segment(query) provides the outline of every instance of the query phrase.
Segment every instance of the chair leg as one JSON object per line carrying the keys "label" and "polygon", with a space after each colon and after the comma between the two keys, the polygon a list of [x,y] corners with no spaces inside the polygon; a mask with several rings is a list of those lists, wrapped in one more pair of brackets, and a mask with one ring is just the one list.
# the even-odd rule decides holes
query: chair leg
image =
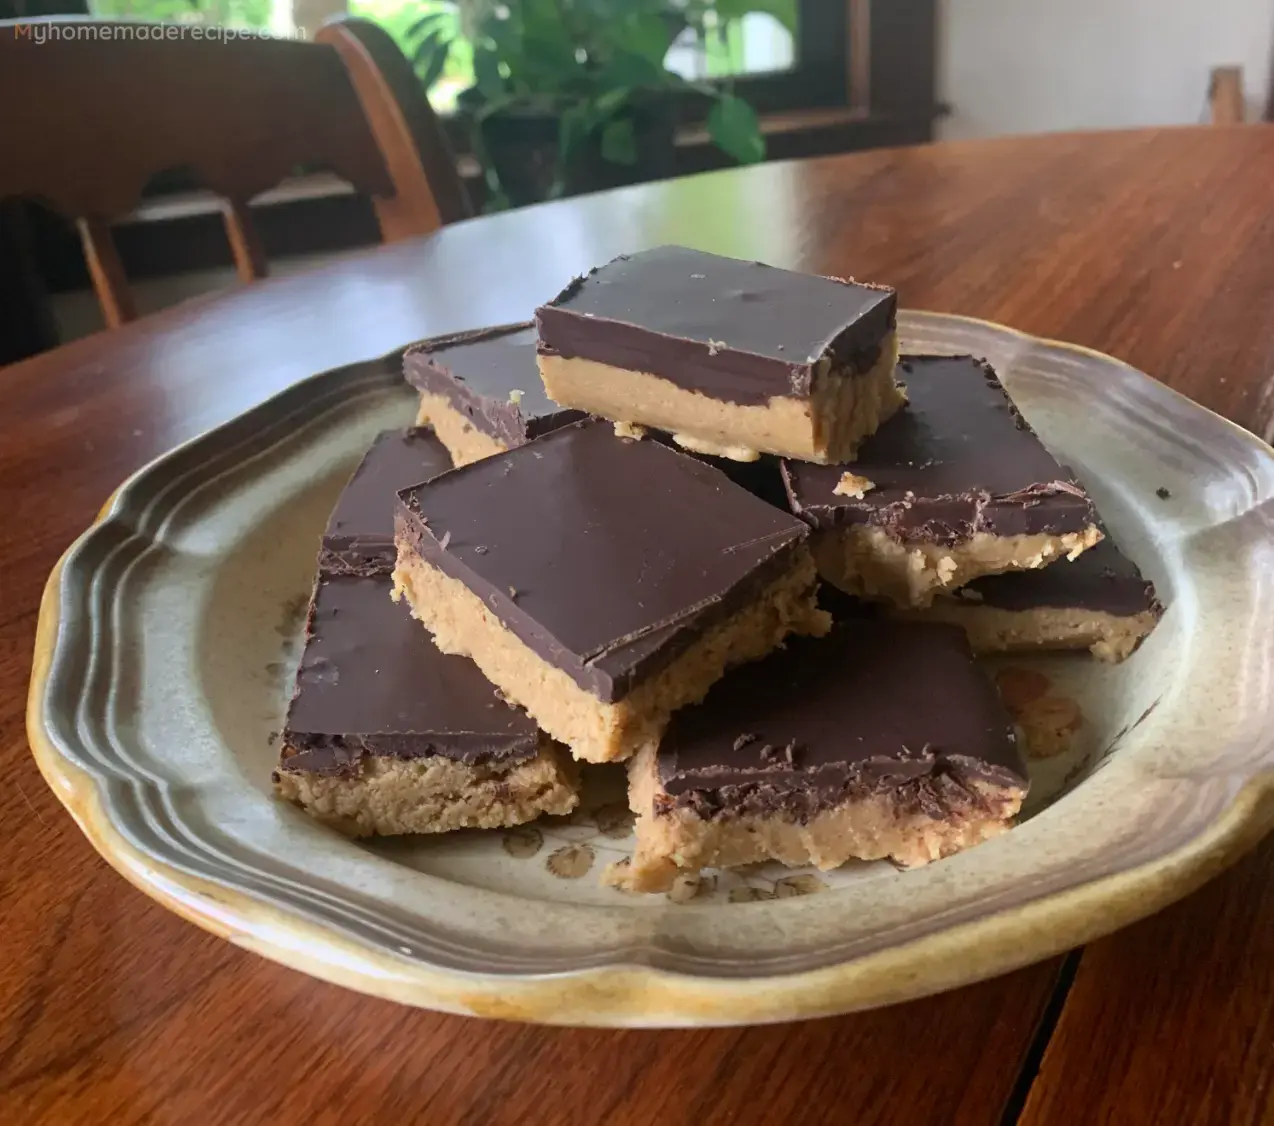
{"label": "chair leg", "polygon": [[132,295],[108,224],[101,219],[89,217],[77,220],[89,270],[107,328],[116,328],[136,318],[137,314]]}
{"label": "chair leg", "polygon": [[230,199],[222,202],[225,226],[239,278],[246,283],[266,277],[268,273],[268,262],[247,205]]}

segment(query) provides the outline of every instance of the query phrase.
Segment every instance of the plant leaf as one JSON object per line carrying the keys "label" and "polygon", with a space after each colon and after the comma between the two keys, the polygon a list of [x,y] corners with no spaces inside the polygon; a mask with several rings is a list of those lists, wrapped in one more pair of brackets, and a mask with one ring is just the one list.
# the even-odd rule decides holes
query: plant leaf
{"label": "plant leaf", "polygon": [[598,118],[607,118],[617,111],[629,97],[632,92],[629,87],[619,86],[605,91],[593,100],[593,108]]}
{"label": "plant leaf", "polygon": [[733,95],[721,94],[709,113],[707,120],[708,131],[716,145],[741,164],[753,163],[764,159],[766,149],[756,113],[748,103]]}
{"label": "plant leaf", "polygon": [[616,37],[628,52],[637,55],[662,70],[664,59],[671,45],[670,26],[660,15],[638,13],[623,21]]}
{"label": "plant leaf", "polygon": [[579,75],[579,66],[575,59],[573,46],[558,35],[545,39],[529,29],[523,38],[520,76],[525,75],[528,82],[536,91],[555,92],[575,82]]}
{"label": "plant leaf", "polygon": [[796,0],[715,0],[714,7],[717,13],[723,20],[729,21],[740,19],[745,15],[753,12],[771,14],[793,37],[796,33],[797,16],[796,11]]}
{"label": "plant leaf", "polygon": [[664,70],[661,61],[657,62],[626,49],[618,49],[598,78],[598,86],[608,89],[618,87],[659,87],[670,83],[669,72]]}
{"label": "plant leaf", "polygon": [[442,29],[434,29],[414,45],[410,56],[413,62],[419,65],[424,65],[431,61],[435,52],[439,50],[442,43],[450,39]]}
{"label": "plant leaf", "polygon": [[500,98],[504,92],[504,81],[499,69],[499,55],[491,46],[483,44],[475,44],[473,51],[473,67],[475,83],[484,97],[489,100]]}
{"label": "plant leaf", "polygon": [[578,151],[594,127],[595,121],[587,104],[573,106],[562,113],[559,124],[558,156],[559,178],[561,178],[577,157]]}
{"label": "plant leaf", "polygon": [[601,136],[601,153],[604,160],[613,163],[628,165],[636,164],[637,158],[636,138],[631,117],[614,118],[606,124]]}
{"label": "plant leaf", "polygon": [[404,38],[411,39],[436,29],[440,25],[453,19],[452,13],[445,11],[431,11],[407,27],[404,33]]}
{"label": "plant leaf", "polygon": [[419,70],[423,87],[428,94],[445,68],[451,48],[452,40],[444,36],[444,31],[436,30],[420,43],[413,54],[413,61]]}
{"label": "plant leaf", "polygon": [[555,0],[538,3],[523,0],[516,7],[520,16],[521,32],[524,36],[560,53],[568,54],[574,60],[574,45]]}

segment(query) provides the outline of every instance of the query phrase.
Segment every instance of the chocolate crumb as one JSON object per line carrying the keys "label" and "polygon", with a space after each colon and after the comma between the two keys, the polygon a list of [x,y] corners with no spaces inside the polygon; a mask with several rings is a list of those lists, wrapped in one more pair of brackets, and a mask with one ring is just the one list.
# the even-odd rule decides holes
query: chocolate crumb
{"label": "chocolate crumb", "polygon": [[1165,486],[1161,486],[1156,489],[1156,495],[1161,499],[1167,500],[1172,496],[1170,492]]}
{"label": "chocolate crumb", "polygon": [[741,751],[745,747],[756,740],[757,736],[753,733],[741,733],[734,741],[732,746],[735,752]]}
{"label": "chocolate crumb", "polygon": [[768,744],[761,749],[760,756],[764,762],[770,765],[792,765],[794,761],[794,755],[796,748],[796,742],[790,742],[782,747],[778,747]]}

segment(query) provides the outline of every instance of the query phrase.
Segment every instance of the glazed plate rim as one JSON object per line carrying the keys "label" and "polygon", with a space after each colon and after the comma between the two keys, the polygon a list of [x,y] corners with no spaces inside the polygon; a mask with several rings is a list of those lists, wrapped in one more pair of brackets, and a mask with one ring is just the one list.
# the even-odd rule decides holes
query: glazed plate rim
{"label": "glazed plate rim", "polygon": [[[1165,784],[1202,786],[1201,777],[1215,774],[1228,800],[1199,831],[1138,863],[983,914],[951,922],[913,938],[816,968],[743,976],[718,976],[673,970],[636,958],[547,973],[476,972],[438,964],[367,942],[258,894],[192,873],[134,844],[105,795],[108,775],[85,764],[93,756],[50,720],[51,680],[75,661],[63,609],[67,578],[89,538],[117,527],[128,536],[139,496],[159,497],[181,460],[225,446],[232,451],[250,447],[253,418],[318,416],[343,398],[340,373],[369,367],[364,364],[313,376],[150,462],[116,490],[92,526],[65,552],[48,579],[41,604],[27,714],[28,739],[42,774],[98,852],[133,884],[180,916],[247,949],[322,979],[393,1000],[446,1011],[549,1023],[621,1026],[720,1025],[829,1015],[913,998],[1009,971],[1112,931],[1179,899],[1226,866],[1274,827],[1274,704],[1271,692],[1256,693],[1246,727],[1255,733],[1240,760],[1191,747],[1190,770],[1161,779]],[[907,313],[901,319],[916,330],[984,333],[1023,351],[1062,356],[1082,365],[1099,365],[1134,396],[1223,431],[1274,480],[1274,455],[1260,440],[1112,357],[1081,347],[1038,338],[989,322],[947,314]],[[1274,530],[1274,492],[1266,492],[1242,517],[1255,513],[1263,540]],[[784,907],[780,904],[732,904],[730,911],[761,911]],[[331,381],[329,393],[299,393]],[[1252,590],[1249,603],[1269,592]],[[391,364],[396,353],[370,366]]]}

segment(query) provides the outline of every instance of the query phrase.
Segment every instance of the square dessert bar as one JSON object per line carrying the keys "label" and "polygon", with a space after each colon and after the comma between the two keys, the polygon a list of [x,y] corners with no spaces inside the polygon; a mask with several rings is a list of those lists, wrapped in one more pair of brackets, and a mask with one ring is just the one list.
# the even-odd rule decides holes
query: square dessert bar
{"label": "square dessert bar", "polygon": [[791,634],[824,631],[829,619],[815,604],[816,573],[801,522],[745,492],[717,470],[657,442],[616,438],[609,423],[590,420],[558,429],[509,453],[477,462],[399,495],[397,588],[443,651],[470,656],[492,683],[579,758],[597,762],[624,758],[657,738],[674,710],[700,699],[729,666],[762,657]]}
{"label": "square dessert bar", "polygon": [[537,312],[540,372],[550,399],[622,423],[667,429],[686,448],[747,461],[766,452],[823,463],[849,460],[860,442],[901,406],[904,398],[894,382],[896,294],[892,289],[791,272],[678,247],[665,247],[616,259],[579,279]]}
{"label": "square dessert bar", "polygon": [[1010,720],[991,681],[976,666],[964,634],[950,625],[862,620],[838,625],[825,640],[796,639],[766,660],[738,669],[711,690],[702,704],[677,713],[658,747],[647,747],[629,763],[630,803],[637,815],[635,851],[631,863],[610,868],[606,881],[637,891],[667,891],[678,874],[771,860],[829,870],[853,858],[923,865],[1004,832],[1019,809],[1029,785]]}
{"label": "square dessert bar", "polygon": [[[501,453],[584,417],[583,412],[560,407],[547,398],[536,365],[536,332],[533,324],[525,323],[455,334],[422,342],[407,350],[403,361],[405,378],[422,394],[417,426],[431,426],[457,466]],[[748,490],[786,509],[787,505],[777,458],[765,457],[748,463],[713,457],[710,462]],[[670,443],[673,436],[656,430],[649,437]]]}
{"label": "square dessert bar", "polygon": [[375,441],[346,486],[333,511],[321,542],[319,569],[322,574],[389,575],[395,565],[394,513],[398,491],[448,471],[452,465],[447,451],[429,430],[417,428],[382,432]]}
{"label": "square dessert bar", "polygon": [[540,732],[526,714],[501,700],[471,661],[440,653],[404,607],[391,601],[389,577],[320,577],[310,608],[306,644],[282,738],[283,748],[274,779],[277,792],[321,820],[353,835],[434,833],[463,828],[490,828],[520,824],[543,813],[560,814],[573,810],[578,798],[575,763]]}
{"label": "square dessert bar", "polygon": [[417,424],[431,426],[458,466],[511,449],[557,427],[582,418],[581,412],[562,408],[547,398],[536,365],[537,336],[534,324],[528,322],[446,335],[418,343],[407,350],[402,363],[406,380],[421,393]]}
{"label": "square dessert bar", "polygon": [[972,357],[906,356],[899,365],[909,404],[867,441],[852,466],[827,467],[784,461],[783,470],[792,510],[818,530],[814,549],[821,577],[852,594],[885,600],[900,606],[927,606],[938,593],[953,590],[982,575],[1042,567],[1066,556],[1073,558],[1102,539],[1093,506],[1081,483],[1048,452],[1009,398],[989,365]]}
{"label": "square dessert bar", "polygon": [[905,612],[956,624],[964,629],[975,652],[992,653],[1046,650],[1088,649],[1100,660],[1116,663],[1127,658],[1153,629],[1164,612],[1152,584],[1143,577],[1138,567],[1107,538],[1072,561],[1062,561],[1040,570],[984,577],[934,602],[927,610]]}

